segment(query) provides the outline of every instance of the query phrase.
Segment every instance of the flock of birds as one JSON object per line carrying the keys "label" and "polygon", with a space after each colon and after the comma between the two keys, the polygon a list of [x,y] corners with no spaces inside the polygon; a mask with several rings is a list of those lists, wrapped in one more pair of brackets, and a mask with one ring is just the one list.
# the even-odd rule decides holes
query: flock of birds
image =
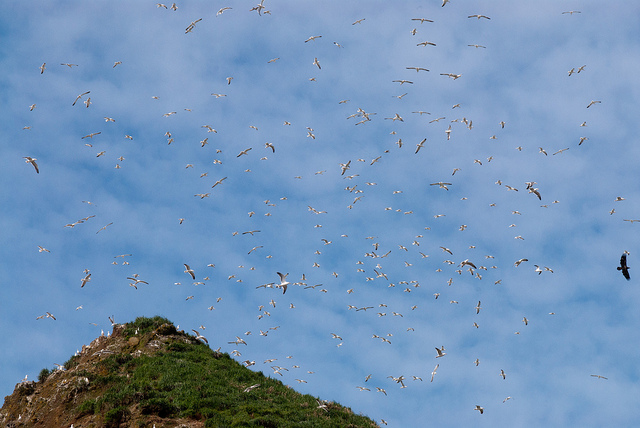
{"label": "flock of birds", "polygon": [[[389,248],[378,242],[377,237],[373,236],[367,237],[370,247],[364,254],[367,264],[361,259],[356,261],[357,273],[362,276],[363,283],[371,281],[384,281],[389,287],[402,286],[404,292],[410,293],[421,286],[418,280],[399,281],[393,282],[383,266],[392,252],[401,254],[418,253],[421,259],[428,259],[430,255],[418,250],[429,246],[424,244],[425,235],[431,228],[426,226],[410,244],[399,244],[394,248]],[[354,163],[351,158],[334,166],[334,174],[353,184],[348,184],[345,189],[353,198],[346,208],[352,211],[368,193],[365,189],[373,188],[378,184],[372,181],[363,182],[358,178],[360,174],[349,175],[350,170],[358,163],[372,167],[391,151],[386,149],[383,154],[369,161],[359,157]],[[468,258],[457,262],[453,260],[454,251],[444,246],[433,247],[442,251],[442,255],[450,258],[443,260],[443,264],[451,269],[439,267],[436,272],[449,271],[452,275],[447,282],[448,287],[452,285],[455,274],[462,276],[465,272],[470,274],[469,278],[481,280],[486,271],[499,268],[495,265],[485,266],[479,261],[480,257],[473,261]],[[329,288],[320,284],[311,285],[304,273],[298,281],[287,280],[289,273],[275,272],[279,280],[256,285],[255,289],[280,289],[284,296],[288,289],[295,287],[300,290],[318,290],[323,293],[329,293]],[[472,119],[464,117],[451,120],[441,138],[450,141],[455,139],[455,127],[463,127],[471,130],[474,126]],[[386,312],[387,304],[380,304],[377,310],[374,306],[348,304],[346,311],[365,312],[371,308],[381,318],[389,315],[402,318],[403,314],[397,311]],[[192,267],[183,261],[184,271],[188,279],[196,285],[206,285],[211,279],[209,275],[200,275],[198,266]],[[372,121],[377,113],[371,112],[359,107],[346,120],[355,119],[355,125],[363,125]],[[238,178],[225,176],[216,180],[206,192],[193,194],[195,198],[203,200],[211,197],[214,189]],[[454,177],[462,168],[454,168],[451,174],[451,179],[429,183],[437,193],[441,189],[447,192],[455,185]],[[438,362],[430,373],[430,382],[434,382],[441,361],[445,361],[447,353],[444,345],[435,346],[435,352],[433,356]],[[197,18],[188,23],[184,31],[187,37],[192,37],[198,30],[200,26],[207,25],[207,20],[215,17]],[[71,106],[75,106],[81,100],[87,110],[92,107],[91,91],[84,91],[74,98],[70,97]],[[23,156],[26,163],[31,165],[37,174],[47,175],[48,165],[42,161],[40,167],[37,162],[38,158],[31,156]],[[543,201],[543,195],[535,181],[524,182],[526,192],[539,201]],[[148,281],[136,274],[132,274],[126,278],[130,287],[136,289],[140,286],[150,285]],[[381,386],[369,387],[370,374],[364,380],[365,384],[354,386],[361,391],[375,391],[387,396],[387,391]],[[420,138],[411,151],[413,156],[420,156],[427,152],[427,138]],[[272,299],[266,304],[260,305],[258,319],[265,319],[271,316],[270,311],[266,309],[269,305],[276,309],[276,301]],[[626,250],[620,260],[619,269],[626,280],[630,279]],[[554,273],[554,269],[538,261],[533,271],[539,275]],[[271,15],[271,11],[266,8],[263,1],[249,10],[262,16]],[[406,122],[400,113],[390,113],[384,120],[393,124]],[[92,279],[92,274],[87,268],[79,279],[81,289],[87,286]],[[263,149],[270,155],[276,155],[280,150],[276,143],[266,142]],[[202,324],[199,329],[191,329],[197,339],[209,344],[209,340],[203,335],[205,328]],[[235,158],[250,157],[255,154],[254,147],[247,147],[238,152]],[[402,388],[406,388],[407,376],[386,376]],[[309,60],[315,71],[322,73],[325,69],[317,56],[311,55],[314,61]],[[233,235],[245,235],[258,238],[261,234],[261,230],[257,228],[242,232],[233,232]],[[248,251],[247,255],[257,254],[270,245],[266,241],[260,245],[255,245]],[[421,66],[407,66],[403,69],[414,71],[417,75],[431,71]],[[179,7],[175,2],[169,6],[158,2],[157,9],[177,11]],[[239,333],[227,344],[238,345],[248,345]],[[91,215],[63,226],[71,228],[86,222],[95,216]],[[282,376],[289,368],[277,365],[271,365],[274,374]],[[92,141],[95,137],[100,139],[101,130],[79,137],[86,141]],[[417,47],[425,48],[436,47],[437,43],[426,40],[416,43]],[[397,79],[392,81],[402,87],[413,85],[414,81],[406,79]],[[392,334],[386,336],[373,334],[373,339],[379,339],[384,343],[391,344]],[[586,64],[569,70],[568,76],[585,72]],[[491,17],[481,14],[471,14],[467,18],[479,20],[490,21]],[[520,191],[515,186],[504,184],[499,179],[495,184],[513,192]],[[431,19],[422,17],[410,19],[420,25],[435,22]],[[462,74],[444,72],[438,74],[455,80],[462,78]],[[201,127],[209,135],[218,134],[217,130],[210,125],[206,124]],[[323,35],[313,35],[302,41],[310,46]],[[327,214],[324,210],[315,208],[309,205],[307,210],[314,215]],[[493,161],[493,155],[485,159],[474,159],[472,163],[480,165]],[[232,13],[232,7],[223,7],[216,12],[215,16]],[[338,341],[338,348],[345,342],[339,333],[331,333],[331,338]],[[316,140],[315,129],[306,126],[307,138]],[[529,262],[529,258],[520,258],[512,263],[516,268]],[[198,142],[203,149],[213,143],[208,136]],[[409,215],[414,213],[410,210],[403,210],[386,207],[384,211],[395,211]],[[171,131],[166,131],[167,146],[175,142]],[[123,254],[114,257],[122,259],[122,265],[130,264],[126,259],[132,254]],[[36,318],[57,320],[49,311]],[[266,336],[279,327],[272,327],[260,332],[260,336]],[[38,69],[41,74],[46,76],[48,69],[44,62]],[[601,103],[601,100],[592,100],[585,108],[591,108]],[[420,110],[411,112],[419,117],[432,113]],[[61,66],[72,68],[82,66],[74,63],[61,63]],[[399,150],[407,143],[399,138],[395,143]],[[346,290],[347,295],[357,293],[358,285]],[[242,362],[248,367],[256,365],[254,360],[247,359]],[[115,168],[120,169],[125,157],[119,156]],[[496,373],[504,380],[508,377],[503,368]],[[123,61],[115,61],[112,68],[127,66]],[[243,282],[236,274],[230,274],[227,279]],[[477,405],[471,410],[477,410],[480,414],[484,414],[484,406]],[[446,120],[445,116],[429,120],[429,124]],[[226,86],[234,84],[234,78],[230,76],[225,79]],[[482,311],[481,301],[473,309],[477,315]],[[117,120],[105,115],[104,120],[107,125]],[[268,207],[276,207],[275,203],[268,199],[263,202]],[[468,44],[469,47],[487,49],[483,44]],[[351,25],[362,25],[366,18],[355,20]],[[228,97],[224,94],[216,92],[210,94],[216,98]],[[486,263],[491,264],[494,256],[485,254]],[[242,353],[236,349],[231,353],[242,360]],[[409,378],[414,381],[423,381],[417,373]],[[38,252],[50,253],[48,249],[38,245]],[[323,238],[322,242],[324,246],[333,244],[331,240]],[[248,213],[249,218],[259,218],[254,210]],[[248,393],[260,385],[251,385],[244,390]],[[176,110],[163,114],[165,118],[177,114]],[[568,15],[580,14],[580,11],[567,11],[562,13]],[[551,156],[560,154],[570,148],[564,148],[554,152]],[[114,223],[110,222],[97,231],[96,235]],[[539,153],[548,157],[547,151],[539,146]],[[96,153],[97,158],[107,155],[105,150]],[[582,145],[589,138],[581,137],[577,145]],[[525,327],[530,323],[526,316],[521,319]],[[555,200],[542,206],[546,208],[560,201]],[[432,295],[436,301],[442,294],[437,291]],[[316,261],[310,268],[321,268],[320,263]],[[461,103],[453,104],[452,111],[461,107]],[[442,8],[451,2],[449,0],[442,0]],[[267,62],[271,65],[281,58],[274,58]],[[460,232],[467,229],[467,225],[463,224],[459,227]],[[348,104],[349,100],[339,100],[337,104]],[[606,380],[604,376],[594,374],[590,376]],[[326,410],[326,405],[319,401],[319,408]],[[420,32],[415,28],[410,31],[415,36]],[[265,364],[273,363],[276,359],[266,359]],[[297,383],[307,383],[304,379],[296,378]],[[36,109],[36,103],[29,106],[31,112]],[[504,129],[506,124],[501,120],[499,129]],[[328,170],[315,172],[316,176],[324,174]],[[446,214],[435,214],[433,218],[438,219]],[[218,159],[213,159],[214,165],[223,163]],[[450,299],[449,304],[459,304],[457,300]],[[342,43],[332,42],[339,48],[343,48]],[[337,279],[340,274],[335,270],[332,274]],[[522,215],[519,211],[513,210],[512,215]],[[404,260],[405,267],[409,267],[413,264]],[[290,121],[284,121],[283,126],[291,126]],[[207,178],[209,173],[203,173],[199,178]],[[502,279],[496,279],[493,284],[499,285]],[[133,141],[133,136],[128,134],[124,137]],[[175,220],[182,224],[186,219],[180,218]],[[520,234],[513,239],[525,240]],[[395,96],[401,100],[407,93]],[[479,328],[478,322],[473,321],[473,327]],[[216,149],[216,157],[224,151]],[[92,143],[86,142],[85,146],[92,148]],[[185,300],[193,300],[195,296],[188,296]],[[294,288],[288,295],[299,292]],[[272,213],[266,212],[263,217],[269,217]],[[215,268],[215,264],[211,263],[206,267]],[[477,358],[474,362],[476,366],[481,362]],[[314,253],[318,255],[323,252],[319,249]],[[410,310],[415,310],[419,306],[413,305]],[[186,168],[193,168],[194,164],[188,164]],[[250,125],[252,129],[259,131],[256,126]],[[266,154],[259,160],[267,160]],[[316,224],[316,228],[322,228],[322,224]],[[502,403],[511,399],[508,395]],[[615,201],[621,201],[625,198],[619,197]],[[288,308],[295,309],[292,302]],[[415,331],[412,326],[406,331]],[[347,239],[347,233],[340,236]],[[489,139],[497,139],[495,134]],[[633,222],[640,220],[624,219]],[[302,179],[300,175],[293,179]],[[278,227],[287,227],[281,223]],[[309,81],[316,81],[312,76]],[[82,201],[88,204],[93,204],[88,201]],[[216,308],[209,306],[210,311]],[[28,125],[23,129],[31,129]],[[251,335],[247,331],[244,336]],[[584,121],[581,126],[587,126]],[[471,244],[470,249],[476,248]],[[288,199],[283,196],[282,201]],[[508,227],[515,227],[514,223]],[[268,273],[269,277],[275,273]],[[616,212],[614,208],[610,213]]]}

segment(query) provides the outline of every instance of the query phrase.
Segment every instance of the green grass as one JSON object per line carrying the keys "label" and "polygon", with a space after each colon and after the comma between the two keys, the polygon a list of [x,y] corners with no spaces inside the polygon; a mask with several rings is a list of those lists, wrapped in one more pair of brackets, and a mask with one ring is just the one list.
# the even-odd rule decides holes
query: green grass
{"label": "green grass", "polygon": [[[80,415],[93,412],[104,415],[105,424],[114,426],[126,420],[129,415],[125,409],[137,403],[143,415],[157,415],[163,417],[184,417],[204,420],[207,427],[227,426],[232,427],[256,426],[271,427],[285,427],[302,426],[325,427],[373,426],[373,421],[363,416],[354,414],[348,409],[334,403],[328,404],[328,411],[318,408],[317,399],[309,395],[302,395],[285,386],[280,382],[248,369],[225,354],[213,351],[209,347],[184,333],[176,331],[170,321],[160,317],[140,318],[125,327],[125,337],[134,334],[137,329],[140,340],[139,348],[152,339],[160,326],[163,335],[172,334],[167,347],[150,355],[143,354],[137,357],[127,354],[118,354],[107,357],[97,365],[99,375],[90,384],[102,390],[102,394],[84,402],[75,411]],[[262,385],[247,393],[243,392],[244,388],[257,383]]]}

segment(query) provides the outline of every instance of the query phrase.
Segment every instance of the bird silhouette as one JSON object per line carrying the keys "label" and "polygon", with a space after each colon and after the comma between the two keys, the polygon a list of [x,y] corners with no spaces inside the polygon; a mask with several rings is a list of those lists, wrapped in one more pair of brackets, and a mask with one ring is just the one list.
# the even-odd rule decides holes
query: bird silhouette
{"label": "bird silhouette", "polygon": [[627,257],[626,253],[623,253],[620,260],[620,266],[616,268],[618,269],[616,270],[621,270],[624,277],[628,280],[630,280],[630,275],[628,270],[629,268],[627,265]]}

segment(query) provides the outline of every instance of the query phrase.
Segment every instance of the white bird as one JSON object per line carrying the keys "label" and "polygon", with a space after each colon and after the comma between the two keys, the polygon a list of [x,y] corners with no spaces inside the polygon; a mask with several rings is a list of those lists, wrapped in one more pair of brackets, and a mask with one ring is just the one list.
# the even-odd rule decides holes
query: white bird
{"label": "white bird", "polygon": [[439,366],[439,364],[437,364],[433,370],[431,374],[431,381],[432,383],[436,374],[436,372]]}
{"label": "white bird", "polygon": [[31,163],[34,167],[36,171],[36,173],[39,173],[39,169],[35,161],[38,159],[36,158],[34,158],[27,156],[26,157],[22,157],[24,158],[26,163]]}
{"label": "white bird", "polygon": [[208,340],[197,331],[198,330],[193,329],[192,330],[196,335],[196,339],[201,340],[208,344]]}
{"label": "white bird", "polygon": [[283,288],[283,294],[285,294],[287,290],[287,288],[290,283],[291,282],[286,281],[286,277],[287,277],[289,273],[285,274],[283,274],[279,272],[277,272],[280,278],[280,284],[276,285],[276,287],[280,287]]}
{"label": "white bird", "polygon": [[82,277],[81,284],[82,282],[81,287],[82,288],[90,281],[91,273],[88,273],[83,279]]}
{"label": "white bird", "polygon": [[436,358],[443,357],[445,355],[446,355],[444,346],[440,347],[442,348],[435,348],[437,352],[437,354]]}
{"label": "white bird", "polygon": [[186,269],[184,272],[190,274],[193,280],[194,279],[195,281],[195,274],[193,270],[185,263],[184,265]]}

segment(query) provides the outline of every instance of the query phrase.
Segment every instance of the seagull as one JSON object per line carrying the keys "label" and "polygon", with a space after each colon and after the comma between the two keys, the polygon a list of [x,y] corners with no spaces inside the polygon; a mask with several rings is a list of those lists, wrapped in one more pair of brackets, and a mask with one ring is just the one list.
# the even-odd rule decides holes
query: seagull
{"label": "seagull", "polygon": [[432,183],[430,184],[431,186],[436,185],[440,186],[438,187],[443,189],[448,190],[448,187],[446,186],[452,185],[452,183],[440,182],[435,182],[437,183]]}
{"label": "seagull", "polygon": [[232,9],[231,7],[224,7],[220,9],[216,14],[216,16],[223,14],[224,11]]}
{"label": "seagull", "polygon": [[315,40],[317,38],[321,38],[322,36],[320,35],[318,36],[310,36],[307,40],[306,38],[305,43],[307,43],[307,42]]}
{"label": "seagull", "polygon": [[50,252],[49,250],[39,245],[38,244],[39,252]]}
{"label": "seagull", "polygon": [[437,364],[433,370],[431,374],[431,381],[432,383],[436,374],[436,372],[439,366],[439,364]]}
{"label": "seagull", "polygon": [[437,354],[436,358],[443,357],[445,355],[446,355],[444,346],[440,347],[442,348],[435,348],[437,352]]}
{"label": "seagull", "polygon": [[476,405],[474,409],[475,410],[477,410],[481,413],[479,414],[483,414],[484,410],[480,405]]}
{"label": "seagull", "polygon": [[289,273],[285,274],[283,274],[279,272],[277,272],[280,278],[280,284],[276,285],[278,287],[282,287],[283,289],[283,294],[285,294],[287,290],[287,288],[290,283],[291,282],[286,281],[286,277],[287,277]]}
{"label": "seagull", "polygon": [[321,69],[321,67],[317,58],[318,57],[315,57],[313,63],[315,65],[320,69]]}
{"label": "seagull", "polygon": [[602,379],[606,380],[609,378],[599,375],[592,374],[591,376],[590,374],[590,376],[598,378],[598,379]]}
{"label": "seagull", "polygon": [[476,14],[468,16],[468,18],[474,18],[474,17],[478,19],[479,20],[481,18],[489,19],[490,20],[491,18],[487,16],[479,14]]}
{"label": "seagull", "polygon": [[359,19],[352,23],[352,25],[360,24],[360,23],[366,19],[367,18],[363,18]]}
{"label": "seagull", "polygon": [[420,21],[421,24],[425,22],[429,22],[431,23],[435,21],[429,19],[423,18],[413,18],[412,21]]}
{"label": "seagull", "polygon": [[131,285],[134,286],[136,288],[137,284],[141,283],[149,285],[148,284],[148,282],[141,280],[135,277],[127,277],[128,280],[134,281],[135,282]]}
{"label": "seagull", "polygon": [[622,271],[623,276],[628,280],[630,280],[630,277],[627,264],[627,254],[623,253],[620,260],[620,266],[616,269]]}
{"label": "seagull", "polygon": [[82,288],[90,281],[91,273],[88,273],[85,277],[81,279],[82,285],[81,283],[81,288]]}
{"label": "seagull", "polygon": [[248,149],[243,150],[236,156],[239,157],[243,155],[247,155],[250,150],[252,150],[252,148],[248,148]]}
{"label": "seagull", "polygon": [[478,314],[479,314],[481,308],[480,304],[481,306],[481,302],[479,300],[478,303],[476,307],[475,307],[477,315]]}
{"label": "seagull", "polygon": [[406,67],[404,68],[409,69],[416,70],[416,72],[425,71],[429,71],[428,69],[421,67]]}
{"label": "seagull", "polygon": [[208,340],[197,331],[194,329],[191,330],[196,334],[196,339],[201,340],[208,344]]}
{"label": "seagull", "polygon": [[587,105],[587,109],[588,108],[595,104],[600,103],[602,102],[600,101],[593,100]]}
{"label": "seagull", "polygon": [[80,98],[81,100],[82,96],[83,96],[90,93],[90,91],[87,91],[83,93],[78,95],[72,104],[72,106],[76,106],[75,105]]}
{"label": "seagull", "polygon": [[445,73],[440,73],[440,75],[447,76],[455,80],[461,77],[462,76],[461,74]]}
{"label": "seagull", "polygon": [[442,246],[438,247],[440,248],[445,252],[449,253],[449,254],[453,255],[452,251],[449,249],[445,247]]}
{"label": "seagull", "polygon": [[193,280],[194,279],[195,281],[195,275],[194,271],[190,268],[188,264],[186,264],[186,263],[182,265],[184,265],[186,269],[184,272],[190,274]]}
{"label": "seagull", "polygon": [[38,159],[27,156],[24,157],[26,163],[31,163],[35,169],[37,174],[38,172],[39,174],[39,169],[35,161]]}
{"label": "seagull", "polygon": [[506,379],[506,377],[505,373],[503,369],[501,369],[500,377],[501,375],[503,379]]}

